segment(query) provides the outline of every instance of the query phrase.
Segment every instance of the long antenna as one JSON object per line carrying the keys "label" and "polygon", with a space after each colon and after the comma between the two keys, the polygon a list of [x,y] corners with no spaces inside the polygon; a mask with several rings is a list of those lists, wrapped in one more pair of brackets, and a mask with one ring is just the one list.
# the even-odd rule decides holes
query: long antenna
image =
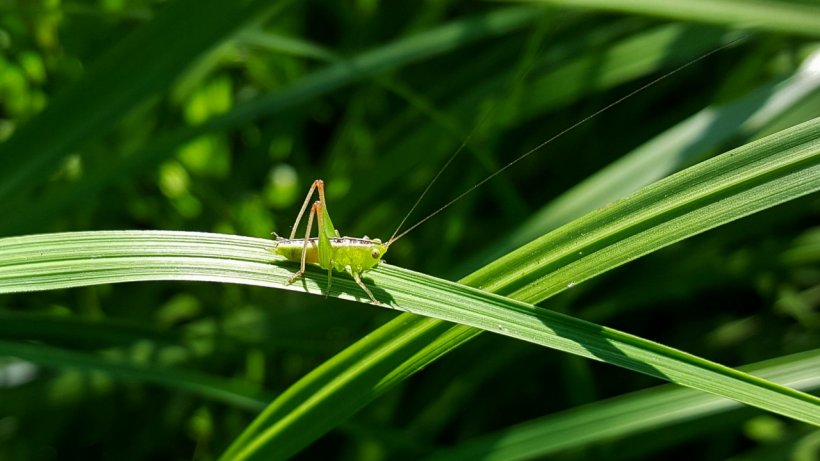
{"label": "long antenna", "polygon": [[[424,221],[433,216],[429,216],[413,226],[409,229],[396,237],[402,227],[418,206],[442,174],[459,154],[467,147],[472,137],[482,129],[488,120],[490,116],[501,102],[502,98],[496,98],[493,102],[489,109],[485,111],[478,123],[474,125],[472,129],[461,144],[438,171],[403,218],[385,245],[389,247],[394,242]],[[529,73],[535,66],[535,61],[532,61],[526,68],[522,70],[513,83],[517,84],[524,80]],[[539,53],[543,45],[539,45],[535,53]]]}
{"label": "long antenna", "polygon": [[[428,220],[437,215],[481,186],[527,157],[594,118],[629,99],[639,93],[701,61],[738,43],[746,38],[746,36],[740,36],[721,46],[693,59],[682,65],[662,75],[612,102],[559,132],[518,157],[469,188],[445,204],[398,235],[393,237],[389,240],[388,245],[398,240]],[[452,161],[452,156],[445,167]],[[433,181],[440,175],[441,171],[436,176]]]}
{"label": "long antenna", "polygon": [[416,201],[410,209],[405,215],[386,244],[387,247],[396,240],[396,235],[409,217],[415,210],[434,184],[445,170],[467,145],[472,137],[484,123],[488,117],[486,116],[492,111],[488,111],[481,120],[465,139],[459,147],[449,158],[427,185],[424,190],[419,196]]}

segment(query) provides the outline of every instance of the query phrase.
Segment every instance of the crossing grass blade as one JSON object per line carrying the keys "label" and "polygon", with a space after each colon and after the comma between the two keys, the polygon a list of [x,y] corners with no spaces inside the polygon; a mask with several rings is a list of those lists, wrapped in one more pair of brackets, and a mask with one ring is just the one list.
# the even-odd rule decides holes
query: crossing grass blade
{"label": "crossing grass blade", "polygon": [[538,302],[586,280],[595,275],[687,237],[797,197],[820,190],[820,117],[754,142],[701,163],[655,183],[628,197],[578,219],[485,266],[478,275],[469,276],[464,280],[468,284],[530,302]]}
{"label": "crossing grass blade", "polygon": [[[486,435],[448,449],[444,449],[434,453],[428,460],[469,460],[478,459],[498,461],[536,459],[563,451],[610,439],[622,437],[683,423],[694,423],[707,430],[711,427],[705,420],[726,424],[726,415],[743,407],[734,402],[672,385],[665,385],[588,405],[523,423],[499,432]],[[820,388],[820,376],[815,372],[820,366],[820,351],[814,350],[739,368],[742,370],[783,385],[808,391]]]}
{"label": "crossing grass blade", "polygon": [[[231,459],[240,452],[247,453],[250,458],[260,453],[284,456],[297,451],[347,417],[364,404],[400,380],[400,376],[408,376],[448,351],[477,335],[481,330],[465,328],[461,325],[450,327],[441,322],[430,321],[410,314],[404,314],[347,349],[301,380],[272,404],[234,443],[222,459]],[[779,155],[795,158],[795,152],[785,152],[795,144],[808,148],[810,160],[801,166],[797,175],[792,177],[790,192],[792,199],[820,188],[820,176],[816,172],[820,154],[820,118],[800,126],[711,160],[714,169],[699,170],[717,185],[721,163],[730,161],[739,154],[752,158],[764,151],[773,157],[772,164]],[[777,196],[769,196],[764,189],[758,189],[755,197],[737,190],[745,200],[762,205],[768,196],[769,206],[779,203]],[[369,363],[371,372],[364,372],[344,366],[348,356],[367,357],[358,361]],[[282,424],[277,424],[277,418],[282,416],[282,409],[301,414],[300,418],[293,418]],[[728,206],[722,215],[713,215],[712,219],[724,221],[740,215]],[[693,205],[688,210],[694,214],[710,205],[707,200]],[[535,271],[539,268],[534,258],[522,258],[524,265]],[[384,340],[395,335],[396,329],[409,332],[394,341]],[[512,264],[497,268],[499,272],[518,270],[518,266]],[[426,351],[418,352],[415,340],[426,344]],[[665,245],[662,238],[649,243],[656,248]],[[476,279],[484,277],[486,268],[471,275]],[[498,331],[500,323],[489,323],[488,328]],[[340,375],[337,367],[350,370],[347,375]],[[508,257],[525,254],[525,250],[512,253]],[[631,198],[620,202],[622,206],[629,205]],[[616,258],[608,262],[614,265],[620,264]],[[767,180],[778,181],[778,177],[772,176]],[[619,242],[615,241],[610,244],[616,247]],[[700,220],[701,225],[706,226],[706,221]],[[599,267],[600,272],[608,267]]]}
{"label": "crossing grass blade", "polygon": [[[567,271],[578,281],[574,271],[592,276],[692,234],[820,189],[820,119],[816,119],[702,163],[658,183],[606,209],[569,224],[489,266],[486,272],[472,277],[472,283],[496,280],[491,288],[508,290],[514,285],[513,296],[541,300],[557,292]],[[524,303],[418,273],[386,265],[372,274],[376,296],[393,306],[417,314],[479,328],[638,371],[804,421],[820,425],[820,399],[751,376],[647,340]],[[304,288],[286,284],[292,272],[291,264],[282,264],[269,252],[270,241],[242,237],[192,233],[123,231],[56,234],[0,239],[0,293],[63,288],[93,284],[157,280],[195,280],[249,284],[299,290]],[[310,413],[313,405],[327,405],[327,398],[343,398],[355,405],[372,396],[373,388],[364,393],[344,386],[368,371],[378,347],[368,344],[347,349],[356,366],[342,366],[348,373],[323,373],[340,365],[333,361],[304,378],[305,383],[270,405],[245,437],[241,437],[226,456],[242,459],[289,454],[325,430],[314,418],[328,419],[326,412]],[[408,334],[397,341],[382,328],[369,336],[377,344],[413,344],[411,357],[419,358],[418,339],[431,332],[448,338],[444,345],[430,345],[421,356],[436,357],[472,334],[469,330],[452,330],[429,319],[416,332],[402,316],[393,325],[401,325]],[[336,282],[329,295],[364,300],[353,281],[343,279]],[[543,266],[552,264],[546,246],[559,253],[581,254],[545,276]],[[326,282],[324,272],[310,271],[303,287],[320,295]],[[319,386],[326,392],[311,392],[312,398],[293,400],[293,393]],[[287,419],[270,418],[284,407],[289,409]],[[372,378],[383,377],[385,363],[380,364]],[[316,428],[312,433],[299,429],[308,422]],[[517,268],[514,276],[498,277],[512,268]],[[586,237],[580,240],[566,238],[567,234]],[[333,418],[330,427],[342,421]],[[528,279],[528,285],[516,283]]]}
{"label": "crossing grass blade", "polygon": [[[764,94],[815,50],[816,20],[808,1],[726,0],[683,2],[431,3],[422,8],[362,1],[343,9],[328,3],[170,0],[137,8],[111,1],[80,7],[60,1],[0,7],[0,75],[0,236],[40,233],[0,242],[0,454],[3,459],[32,459],[55,450],[68,458],[126,450],[135,460],[182,456],[214,459],[233,442],[225,458],[285,458],[309,448],[308,457],[420,458],[446,439],[461,443],[528,418],[585,409],[576,406],[668,379],[688,386],[676,390],[741,410],[698,421],[724,423],[720,435],[702,429],[690,446],[731,457],[750,443],[721,452],[730,438],[760,436],[749,423],[773,422],[792,439],[813,429],[803,422],[818,413],[816,399],[778,386],[806,392],[801,381],[766,382],[725,367],[817,348],[817,277],[813,230],[819,204],[817,195],[816,127],[803,124],[614,202],[695,162],[820,115],[816,91],[766,127],[735,130],[745,111],[730,112],[717,132],[686,133],[709,152],[671,166],[654,162],[639,175],[604,169],[602,175],[616,185],[597,197],[564,203],[571,213],[503,248],[535,211],[630,151],[696,113]],[[225,234],[265,237],[293,222],[291,193],[318,176],[331,184],[330,206],[347,236],[387,235],[448,154],[467,138],[471,144],[426,199],[412,222],[555,132],[662,74],[707,56],[541,150],[393,246],[389,260],[417,273],[385,264],[365,277],[377,298],[405,313],[372,309],[360,288],[342,274],[326,294],[325,272],[312,268],[304,281],[283,287],[298,266],[271,256],[271,241]],[[551,453],[559,442],[599,441],[614,425],[643,440],[603,441],[624,457],[672,447],[689,428],[650,399],[615,408],[623,423],[582,424],[575,434],[538,443],[506,444],[491,456]],[[506,299],[449,282],[528,242],[533,243],[465,279],[497,290]],[[756,211],[760,213],[619,268],[628,261]],[[206,230],[219,234],[135,231],[49,234],[57,231],[133,229]],[[706,418],[711,410],[694,405],[686,418]],[[747,37],[729,49],[718,48],[740,35]],[[260,14],[291,5],[276,18]],[[675,143],[647,147],[658,155]],[[649,421],[676,424],[649,430]],[[607,14],[573,7],[584,3]],[[484,331],[497,332],[464,344]]]}

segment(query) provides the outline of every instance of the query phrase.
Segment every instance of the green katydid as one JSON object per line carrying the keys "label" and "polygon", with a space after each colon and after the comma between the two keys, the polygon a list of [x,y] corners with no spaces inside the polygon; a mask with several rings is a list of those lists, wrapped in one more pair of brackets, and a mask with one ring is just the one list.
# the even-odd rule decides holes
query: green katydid
{"label": "green katydid", "polygon": [[[318,178],[312,184],[294,224],[290,237],[287,239],[277,236],[274,252],[292,261],[301,262],[300,270],[294,274],[288,282],[292,283],[304,274],[307,263],[316,264],[328,271],[328,293],[331,285],[333,270],[347,272],[364,291],[374,304],[380,304],[361,279],[361,274],[375,267],[381,260],[391,242],[384,244],[378,239],[342,237],[332,223],[327,208],[324,191],[324,182]],[[320,199],[312,204],[308,218],[306,233],[303,239],[295,239],[298,226],[316,189]],[[318,237],[310,238],[314,217],[317,221]]]}
{"label": "green katydid", "polygon": [[[450,157],[430,182],[401,222],[391,238],[384,244],[380,239],[343,237],[334,226],[328,213],[324,190],[324,182],[320,179],[316,179],[311,186],[294,224],[289,238],[284,238],[277,235],[274,244],[274,252],[292,261],[300,262],[300,269],[288,280],[289,285],[304,275],[307,263],[315,264],[328,271],[327,293],[330,289],[333,270],[349,273],[374,304],[381,304],[363,282],[361,275],[377,266],[391,244],[487,182],[516,164],[523,159],[583,124],[659,82],[704,59],[743,40],[743,35],[668,72],[598,110],[566,128],[526,152],[486,177],[401,233],[398,232],[442,173],[466,146],[472,134],[484,123],[484,119],[474,127],[473,131]],[[308,218],[305,238],[296,238],[297,228],[314,194],[318,190],[319,200],[312,204]],[[317,237],[309,237],[315,217],[318,223]]]}

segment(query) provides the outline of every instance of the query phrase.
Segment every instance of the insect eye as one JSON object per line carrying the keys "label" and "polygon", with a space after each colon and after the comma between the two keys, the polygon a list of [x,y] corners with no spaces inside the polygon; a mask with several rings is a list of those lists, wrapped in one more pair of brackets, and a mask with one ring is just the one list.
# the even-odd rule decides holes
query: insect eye
{"label": "insect eye", "polygon": [[374,248],[371,253],[371,255],[374,259],[378,259],[380,257],[380,253],[379,250]]}

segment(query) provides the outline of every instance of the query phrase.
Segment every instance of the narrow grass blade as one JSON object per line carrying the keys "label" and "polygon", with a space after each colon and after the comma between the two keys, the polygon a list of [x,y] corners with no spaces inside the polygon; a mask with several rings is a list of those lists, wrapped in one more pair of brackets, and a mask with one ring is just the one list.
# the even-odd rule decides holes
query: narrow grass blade
{"label": "narrow grass blade", "polygon": [[78,369],[86,371],[99,371],[121,380],[158,384],[167,387],[197,394],[205,398],[225,403],[252,411],[257,411],[269,402],[272,396],[260,391],[252,386],[199,372],[167,367],[161,367],[148,364],[137,364],[125,359],[103,356],[105,355],[78,352],[40,344],[16,342],[0,340],[0,356],[14,357],[42,365],[67,369]]}
{"label": "narrow grass blade", "polygon": [[[736,402],[672,385],[665,385],[580,407],[520,424],[435,453],[429,460],[516,460],[539,459],[557,452],[660,428],[683,422],[709,418],[741,408]],[[754,375],[790,387],[807,391],[820,388],[820,375],[816,372],[820,367],[820,349],[740,368]]]}
{"label": "narrow grass blade", "polygon": [[[820,424],[817,411],[820,400],[749,376],[652,342],[546,310],[460,285],[386,265],[372,273],[375,295],[395,306],[423,315],[461,323],[614,364],[735,399],[798,419]],[[269,251],[270,241],[226,235],[172,232],[113,231],[57,234],[0,239],[0,292],[8,292],[62,288],[104,283],[157,280],[196,280],[251,284],[297,290],[305,288],[287,284],[293,264],[270,264],[281,260]],[[353,281],[338,276],[329,295],[351,298],[365,299]],[[310,292],[321,294],[326,284],[325,272],[310,270],[303,285]]]}
{"label": "narrow grass blade", "polygon": [[[257,420],[233,445],[224,459],[228,459],[252,441],[259,450],[269,450],[276,446],[283,450],[281,454],[294,453],[301,447],[288,443],[298,434],[298,440],[304,440],[305,445],[333,426],[333,421],[344,421],[349,413],[350,408],[340,403],[357,399],[365,388],[368,393],[377,390],[382,391],[386,389],[384,375],[363,373],[365,378],[359,376],[347,378],[348,383],[355,383],[349,391],[339,391],[339,376],[318,370],[304,377],[295,387],[310,386],[315,389],[325,389],[319,383],[334,387],[337,391],[313,399],[303,405],[299,404],[301,395],[289,400],[291,394],[287,393],[275,402]],[[386,345],[371,338],[378,338],[382,332],[381,328],[370,336],[354,344],[351,349],[368,349],[371,357],[378,357],[381,361],[392,362],[393,369],[387,368],[391,377],[398,373],[412,374],[415,370],[402,361],[402,356],[411,355],[409,351],[402,351],[402,344],[413,343],[411,339]],[[441,330],[441,325],[434,323],[421,324],[423,320],[405,313],[393,322],[406,325],[408,329],[417,329],[419,337],[425,334],[443,334],[448,330]],[[285,426],[275,427],[276,419],[267,417],[271,413],[275,413],[274,407],[299,405],[300,411],[306,412],[302,419]],[[808,122],[796,132],[797,138],[801,138],[806,127],[814,127],[806,142],[816,146],[817,135],[816,119],[813,124]],[[430,342],[430,347],[454,348],[459,345],[451,337],[445,341]],[[461,341],[466,341],[478,334],[479,330],[463,331],[458,325],[459,333],[456,337]],[[796,197],[816,189],[816,184],[810,182],[806,188],[792,191]],[[806,174],[803,179],[816,180],[817,175]],[[328,368],[339,359],[337,355],[326,364]],[[263,427],[269,427],[265,435],[256,433]],[[815,148],[814,152],[815,166],[820,152]],[[709,203],[702,203],[691,209],[695,211]],[[481,276],[483,271],[479,271],[472,276],[477,277]],[[383,331],[389,331],[392,327],[385,326]],[[514,270],[515,266],[508,266],[506,270]],[[437,356],[431,356],[431,361]]]}
{"label": "narrow grass blade", "polygon": [[[533,306],[385,264],[371,273],[377,298],[411,312],[487,330],[628,368],[815,424],[820,424],[820,399],[773,384],[650,341]],[[577,265],[593,275],[682,238],[681,228],[692,234],[820,189],[820,118],[694,166],[601,212],[609,217],[593,228],[601,238],[593,258],[580,257]],[[250,284],[321,293],[326,285],[325,271],[309,271],[302,287],[284,284],[290,277],[292,264],[280,267],[269,250],[270,241],[239,237],[189,233],[120,231],[18,237],[0,240],[0,292],[52,289],[103,283],[156,280],[200,280]],[[296,418],[300,424],[268,425],[243,451],[248,457],[279,450],[289,454],[302,447],[277,438],[309,422],[314,436],[342,421],[308,412],[306,418]],[[386,373],[394,376],[412,372],[421,366],[418,362],[406,367],[399,360],[390,367],[364,373],[381,383]],[[366,300],[351,280],[337,278],[329,295]],[[318,392],[315,397],[324,406],[336,399],[356,401],[357,389],[352,393]],[[542,259],[522,258],[522,265],[540,277]],[[312,374],[306,377],[307,385],[325,387],[328,377],[318,379]],[[508,263],[488,269],[504,275],[519,267]],[[643,235],[652,236],[638,245],[623,245],[623,241]],[[385,339],[376,331],[376,345],[367,351],[374,354]],[[463,331],[444,348],[452,347],[471,332]],[[433,321],[419,331],[431,331],[439,328]],[[432,359],[444,349],[434,344]],[[624,246],[634,252],[612,251]],[[535,296],[544,296],[544,290],[534,290]],[[532,275],[518,271],[519,278]],[[309,407],[318,403],[302,402]],[[590,219],[581,219],[583,227]],[[617,210],[616,216],[605,214]],[[688,220],[699,225],[686,225]]]}
{"label": "narrow grass blade", "polygon": [[820,117],[772,135],[696,165],[645,188],[637,193],[574,221],[489,264],[478,273],[467,277],[464,283],[530,302],[538,302],[596,275],[687,237],[820,189]]}
{"label": "narrow grass blade", "polygon": [[764,0],[747,1],[741,0],[667,0],[663,1],[645,0],[527,0],[536,3],[547,3],[561,6],[587,8],[655,16],[676,20],[684,20],[717,24],[735,27],[752,28],[812,36],[820,36],[820,8],[814,5],[791,2]]}
{"label": "narrow grass blade", "polygon": [[501,242],[493,246],[491,254],[483,255],[484,261],[493,260],[576,218],[628,195],[704,157],[706,153],[715,148],[750,125],[758,126],[768,123],[820,87],[820,72],[805,72],[784,81],[766,84],[742,98],[727,105],[706,108],[652,139],[593,175],[558,197],[536,213]]}

